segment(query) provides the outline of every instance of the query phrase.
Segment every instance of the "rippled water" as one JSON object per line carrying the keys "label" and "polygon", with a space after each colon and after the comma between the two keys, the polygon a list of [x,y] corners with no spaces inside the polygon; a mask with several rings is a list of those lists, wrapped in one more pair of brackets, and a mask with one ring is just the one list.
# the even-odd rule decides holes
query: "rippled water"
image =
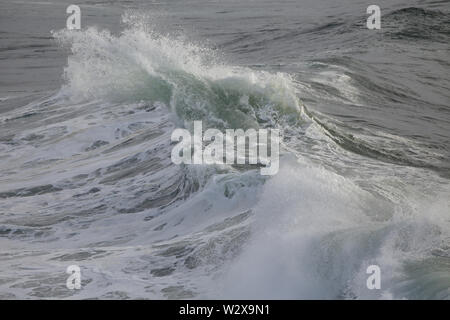
{"label": "rippled water", "polygon": [[[5,1],[0,2],[0,298],[7,298],[203,298],[448,299],[450,295],[450,80],[449,67],[450,9],[447,1],[380,1],[382,30],[367,30],[365,1],[261,1],[79,2],[82,13],[82,31],[64,31],[67,2]],[[202,120],[207,128],[279,128],[282,133],[280,172],[273,177],[261,176],[259,169],[251,166],[174,165],[171,161],[171,132],[178,127],[190,128],[194,120]],[[73,291],[66,289],[66,267],[75,264],[81,267],[82,289]],[[366,267],[379,264],[382,273],[381,290],[366,289]]]}

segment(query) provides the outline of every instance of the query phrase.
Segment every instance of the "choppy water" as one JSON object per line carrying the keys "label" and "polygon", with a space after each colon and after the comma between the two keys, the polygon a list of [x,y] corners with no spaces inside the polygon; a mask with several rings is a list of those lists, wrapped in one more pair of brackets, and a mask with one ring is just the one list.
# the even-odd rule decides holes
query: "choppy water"
{"label": "choppy water", "polygon": [[[378,1],[382,11],[382,29],[374,32],[365,28],[366,1],[262,1],[78,2],[82,11],[82,31],[64,32],[67,2],[4,1],[0,3],[0,298],[299,298],[449,299],[450,295],[450,54],[450,10],[449,1]],[[170,135],[177,126],[190,127],[193,120],[203,120],[207,126],[221,128],[280,128],[283,136],[279,173],[273,177],[261,176],[257,167],[179,166],[172,164]],[[82,274],[82,291],[66,289],[67,265],[80,265]],[[366,267],[373,264],[381,266],[381,290],[366,289]]]}

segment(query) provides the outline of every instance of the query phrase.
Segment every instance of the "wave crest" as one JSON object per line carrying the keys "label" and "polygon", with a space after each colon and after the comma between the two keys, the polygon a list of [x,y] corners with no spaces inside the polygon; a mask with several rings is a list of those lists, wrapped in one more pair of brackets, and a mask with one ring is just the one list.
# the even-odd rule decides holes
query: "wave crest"
{"label": "wave crest", "polygon": [[247,68],[230,66],[219,62],[211,49],[197,45],[181,39],[162,35],[152,31],[142,23],[131,19],[125,15],[122,20],[129,25],[120,35],[114,35],[107,30],[102,30],[92,27],[79,31],[62,30],[54,33],[55,38],[64,46],[69,47],[71,51],[65,71],[66,86],[62,89],[71,99],[82,100],[109,99],[115,101],[131,102],[144,100],[150,103],[163,103],[174,111],[183,121],[202,120],[217,127],[257,127],[262,123],[274,124],[280,116],[298,117],[301,104],[290,76],[282,73],[273,74],[261,71],[257,72]]}

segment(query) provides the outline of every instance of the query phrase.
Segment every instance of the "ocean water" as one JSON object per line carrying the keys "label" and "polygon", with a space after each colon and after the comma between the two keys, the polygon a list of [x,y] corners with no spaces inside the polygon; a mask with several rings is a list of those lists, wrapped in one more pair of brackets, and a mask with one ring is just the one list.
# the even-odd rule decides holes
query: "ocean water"
{"label": "ocean water", "polygon": [[[372,3],[356,0],[296,1],[241,0],[213,1],[76,1],[81,9],[81,31],[65,31],[67,1],[1,1],[0,8],[0,299],[137,299],[141,298],[186,299],[206,298],[293,299],[450,299],[450,2],[444,1],[395,0]],[[174,165],[171,160],[171,134],[175,128],[190,128],[194,120],[202,120],[206,128],[278,128],[282,135],[279,173],[263,177],[255,166]],[[366,7],[377,3],[381,8],[381,30],[366,29]],[[81,270],[81,290],[68,290],[66,268],[77,264]],[[381,289],[368,290],[366,268],[375,264],[381,269]]]}

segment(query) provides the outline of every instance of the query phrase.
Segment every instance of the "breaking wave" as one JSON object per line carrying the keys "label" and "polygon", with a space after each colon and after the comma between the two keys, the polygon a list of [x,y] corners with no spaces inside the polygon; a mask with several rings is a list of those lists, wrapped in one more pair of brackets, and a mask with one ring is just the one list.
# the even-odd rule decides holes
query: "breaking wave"
{"label": "breaking wave", "polygon": [[[54,37],[70,51],[63,88],[55,95],[1,115],[0,137],[2,154],[0,199],[3,215],[0,222],[0,236],[12,242],[11,254],[0,262],[8,280],[0,284],[1,292],[11,292],[17,297],[134,298],[146,297],[185,298],[205,297],[257,298],[450,298],[449,256],[448,180],[437,175],[416,156],[424,150],[407,139],[385,135],[369,141],[329,125],[318,111],[309,110],[301,100],[305,86],[286,73],[274,73],[221,63],[214,51],[175,37],[154,33],[148,25],[126,15],[127,28],[119,35],[95,28],[78,31],[58,31]],[[223,128],[278,127],[283,136],[280,174],[272,178],[261,177],[255,168],[208,166],[176,166],[170,162],[170,133],[178,126],[190,127],[193,120],[202,120],[208,127]],[[85,279],[84,290],[76,293],[58,290],[58,269],[70,263],[81,264]],[[379,264],[383,273],[383,290],[374,292],[365,287],[366,269],[369,264]],[[16,272],[12,266],[16,258],[25,263],[41,261],[36,270]],[[395,153],[407,145],[418,152]],[[357,87],[338,87],[334,89],[349,93]],[[375,136],[375,132],[367,128],[365,137]],[[378,143],[383,137],[387,141],[383,148]]]}

